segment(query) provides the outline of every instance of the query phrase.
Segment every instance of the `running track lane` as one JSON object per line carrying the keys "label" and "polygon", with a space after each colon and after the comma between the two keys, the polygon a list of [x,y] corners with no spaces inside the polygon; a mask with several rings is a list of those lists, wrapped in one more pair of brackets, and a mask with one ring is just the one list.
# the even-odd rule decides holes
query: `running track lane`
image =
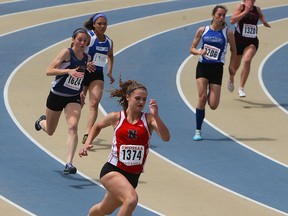
{"label": "running track lane", "polygon": [[[13,128],[12,126],[12,128],[17,130],[17,128]],[[7,134],[9,132],[7,129]],[[58,169],[62,169],[62,165],[61,168]],[[190,40],[189,43],[191,42]],[[180,133],[179,135],[181,135]],[[150,87],[149,88],[150,90]],[[150,92],[150,91],[149,90],[149,92]],[[152,92],[153,94],[153,91]],[[9,125],[8,124],[8,126],[9,126]],[[153,141],[153,143],[154,143],[154,142]],[[2,152],[2,151],[1,150],[1,152]],[[2,157],[1,156],[1,158],[2,158]],[[1,162],[1,164],[2,164],[2,163]]]}

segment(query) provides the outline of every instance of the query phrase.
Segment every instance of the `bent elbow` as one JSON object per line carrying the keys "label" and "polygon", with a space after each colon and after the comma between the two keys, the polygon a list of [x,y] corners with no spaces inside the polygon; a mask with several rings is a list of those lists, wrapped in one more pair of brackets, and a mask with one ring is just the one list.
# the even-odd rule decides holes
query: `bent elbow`
{"label": "bent elbow", "polygon": [[162,137],[162,140],[165,142],[169,142],[170,140],[170,134],[169,134],[166,136]]}
{"label": "bent elbow", "polygon": [[51,71],[50,70],[46,70],[46,76],[51,76]]}

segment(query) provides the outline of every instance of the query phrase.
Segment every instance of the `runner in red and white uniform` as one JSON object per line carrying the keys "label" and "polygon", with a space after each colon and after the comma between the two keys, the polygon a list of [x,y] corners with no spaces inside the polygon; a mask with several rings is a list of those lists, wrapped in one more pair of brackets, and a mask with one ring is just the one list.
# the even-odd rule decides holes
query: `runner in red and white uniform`
{"label": "runner in red and white uniform", "polygon": [[133,124],[129,123],[126,117],[125,111],[121,111],[120,116],[119,125],[115,128],[114,133],[113,139],[112,150],[108,158],[108,162],[127,172],[132,173],[140,173],[142,172],[149,149],[150,138],[151,136],[147,123],[146,118],[146,114],[142,113],[141,117],[137,123]]}
{"label": "runner in red and white uniform", "polygon": [[168,129],[158,114],[158,106],[155,99],[151,99],[149,104],[150,112],[145,114],[143,111],[148,95],[146,87],[133,80],[129,80],[123,83],[120,79],[120,89],[111,90],[111,97],[120,97],[119,103],[124,109],[119,112],[111,112],[100,121],[92,126],[86,141],[79,153],[79,157],[87,156],[87,151],[93,147],[92,142],[102,129],[112,125],[114,129],[113,142],[107,163],[103,167],[100,174],[100,181],[107,190],[106,194],[101,202],[93,206],[89,212],[89,216],[108,215],[112,214],[120,206],[118,216],[131,216],[138,202],[138,196],[135,189],[138,184],[138,180],[142,172],[148,154],[151,134],[155,130],[161,139],[166,142],[170,140],[170,134]]}

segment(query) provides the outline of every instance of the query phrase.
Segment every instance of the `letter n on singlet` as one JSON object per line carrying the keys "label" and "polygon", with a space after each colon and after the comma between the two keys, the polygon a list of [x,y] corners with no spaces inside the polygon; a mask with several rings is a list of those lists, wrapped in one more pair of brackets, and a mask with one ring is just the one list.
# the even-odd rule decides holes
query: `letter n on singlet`
{"label": "letter n on singlet", "polygon": [[137,137],[137,131],[135,130],[128,130],[128,138],[131,139],[136,139]]}

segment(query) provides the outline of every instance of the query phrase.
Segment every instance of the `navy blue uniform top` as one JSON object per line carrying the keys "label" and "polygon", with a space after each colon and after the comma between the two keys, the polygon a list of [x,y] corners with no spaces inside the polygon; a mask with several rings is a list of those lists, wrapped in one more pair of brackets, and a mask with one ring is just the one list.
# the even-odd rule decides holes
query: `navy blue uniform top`
{"label": "navy blue uniform top", "polygon": [[[81,93],[83,86],[83,81],[84,77],[80,78],[75,78],[69,75],[69,74],[66,74],[62,75],[57,75],[52,83],[51,90],[54,94],[61,96],[69,97],[78,95]],[[88,59],[88,55],[84,52],[84,58],[81,60],[77,59],[74,52],[72,48],[67,48],[69,49],[71,58],[70,61],[61,63],[59,67],[61,69],[74,69],[80,67],[82,72],[85,73]]]}

